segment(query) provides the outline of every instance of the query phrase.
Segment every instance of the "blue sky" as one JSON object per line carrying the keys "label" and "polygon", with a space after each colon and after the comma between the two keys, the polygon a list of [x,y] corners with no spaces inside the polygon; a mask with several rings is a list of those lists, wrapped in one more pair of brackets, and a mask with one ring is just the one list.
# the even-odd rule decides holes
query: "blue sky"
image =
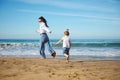
{"label": "blue sky", "polygon": [[116,39],[120,39],[120,1],[118,0],[0,0],[0,39],[39,39],[39,34],[34,31],[39,28],[38,21],[38,17],[43,16],[47,19],[48,25],[49,25],[51,30],[53,31],[52,34],[49,34],[50,38],[56,38],[58,39],[62,37],[63,36],[63,32],[68,28],[70,29],[70,34],[71,38],[84,39],[96,39],[100,38],[111,39],[109,38]]}

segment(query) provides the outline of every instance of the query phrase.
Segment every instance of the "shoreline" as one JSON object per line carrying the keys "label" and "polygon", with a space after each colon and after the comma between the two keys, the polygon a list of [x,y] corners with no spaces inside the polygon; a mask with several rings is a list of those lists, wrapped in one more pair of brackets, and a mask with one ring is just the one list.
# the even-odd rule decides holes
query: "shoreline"
{"label": "shoreline", "polygon": [[[85,56],[81,55],[70,55],[70,60],[120,60],[120,56],[89,56],[83,55]],[[0,55],[0,58],[41,58],[41,55]],[[65,59],[64,55],[56,55],[55,59],[59,59],[64,60]],[[48,59],[52,59],[52,56],[50,55],[46,55],[47,60]]]}
{"label": "shoreline", "polygon": [[0,58],[0,80],[119,80],[120,78],[120,60],[70,60],[70,61],[67,65],[65,61],[66,60],[57,59],[47,58],[49,59],[32,58]]}

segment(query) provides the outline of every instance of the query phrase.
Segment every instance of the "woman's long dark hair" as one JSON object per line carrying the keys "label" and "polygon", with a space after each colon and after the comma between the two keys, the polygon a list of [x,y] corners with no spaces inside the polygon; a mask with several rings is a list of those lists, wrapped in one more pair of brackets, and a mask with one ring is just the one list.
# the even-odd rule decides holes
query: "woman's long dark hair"
{"label": "woman's long dark hair", "polygon": [[47,23],[46,19],[42,16],[37,19],[41,19],[41,21],[45,23],[46,27],[50,27],[47,25]]}

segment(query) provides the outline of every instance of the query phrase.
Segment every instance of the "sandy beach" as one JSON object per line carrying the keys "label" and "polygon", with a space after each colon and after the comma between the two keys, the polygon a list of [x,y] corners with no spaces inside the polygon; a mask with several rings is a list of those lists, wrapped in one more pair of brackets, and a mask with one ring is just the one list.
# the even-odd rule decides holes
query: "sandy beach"
{"label": "sandy beach", "polygon": [[67,65],[66,62],[64,60],[56,59],[48,59],[30,58],[0,58],[0,80],[120,80],[120,60],[108,61],[81,61],[74,60],[70,61]]}

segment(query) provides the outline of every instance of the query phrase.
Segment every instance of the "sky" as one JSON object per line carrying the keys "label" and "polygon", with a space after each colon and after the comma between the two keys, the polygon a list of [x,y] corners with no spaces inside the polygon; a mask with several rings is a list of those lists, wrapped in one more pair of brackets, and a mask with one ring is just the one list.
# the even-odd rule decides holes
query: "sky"
{"label": "sky", "polygon": [[39,39],[40,36],[39,33],[35,33],[36,29],[39,29],[38,19],[41,15],[42,16],[46,19],[50,29],[52,30],[52,34],[48,34],[51,39],[58,39],[62,37],[64,32],[67,28],[70,30],[70,37],[74,39],[120,39],[120,0],[0,0],[0,39]]}

